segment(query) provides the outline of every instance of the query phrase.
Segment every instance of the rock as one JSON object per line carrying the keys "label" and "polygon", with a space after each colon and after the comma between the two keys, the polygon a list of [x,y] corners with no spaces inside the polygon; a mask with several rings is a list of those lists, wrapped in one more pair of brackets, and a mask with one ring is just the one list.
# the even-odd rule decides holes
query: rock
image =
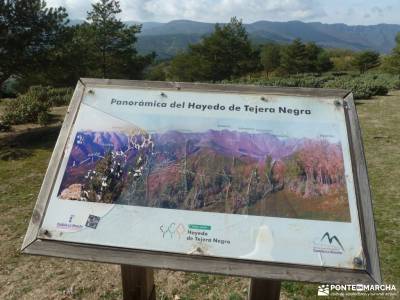
{"label": "rock", "polygon": [[60,197],[62,199],[74,200],[78,200],[81,198],[82,186],[81,184],[72,184],[61,192]]}

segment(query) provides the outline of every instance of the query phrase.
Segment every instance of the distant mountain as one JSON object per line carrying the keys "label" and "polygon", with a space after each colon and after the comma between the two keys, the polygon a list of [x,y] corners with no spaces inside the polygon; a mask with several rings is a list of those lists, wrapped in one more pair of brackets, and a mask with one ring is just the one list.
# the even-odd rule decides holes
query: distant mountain
{"label": "distant mountain", "polygon": [[[364,26],[358,25],[354,26],[343,24],[325,24],[318,22],[307,23],[299,21],[278,22],[264,21],[260,21],[244,25],[254,43],[258,44],[272,41],[280,43],[288,43],[294,39],[299,38],[306,42],[313,41],[324,47],[333,48],[341,48],[355,50],[364,50],[368,49],[377,51],[381,53],[388,53],[395,47],[395,36],[400,30],[400,25],[392,24],[388,24],[368,25]],[[213,32],[215,24],[185,20],[177,20],[166,23],[152,22],[142,22],[142,31],[139,36],[137,47],[139,53],[144,54],[155,51],[160,59],[170,58],[176,55],[178,52],[186,50],[188,45],[199,42],[203,37]],[[82,20],[71,20],[70,25],[82,24]],[[125,21],[127,25],[141,24],[140,22],[134,21]]]}
{"label": "distant mountain", "polygon": [[[388,24],[383,24],[363,26],[353,26],[342,24],[325,24],[317,22],[307,23],[298,21],[280,22],[261,21],[244,25],[249,33],[251,39],[256,43],[264,43],[270,41],[282,43],[287,43],[296,38],[300,38],[304,41],[313,41],[324,47],[335,48],[342,48],[354,50],[364,50],[369,49],[377,51],[381,53],[389,53],[395,45],[395,36],[400,30],[400,25]],[[154,51],[158,53],[160,58],[166,58],[174,56],[180,51],[185,50],[190,43],[196,43],[200,41],[202,37],[212,32],[215,25],[211,23],[207,23],[184,20],[177,20],[166,23],[143,23],[142,31],[139,38],[137,46],[140,53],[147,53]]]}
{"label": "distant mountain", "polygon": [[77,19],[69,19],[69,21],[68,25],[71,26],[79,25],[85,22],[83,21],[85,20]]}
{"label": "distant mountain", "polygon": [[[186,133],[178,131],[169,131],[165,133],[152,135],[152,139],[155,145],[155,151],[163,154],[161,159],[165,159],[165,154],[169,155],[168,159],[180,159],[184,156],[185,148],[187,152],[195,152],[200,148],[213,148],[223,155],[240,157],[244,155],[256,160],[260,161],[264,160],[266,155],[270,155],[274,159],[281,159],[292,154],[304,145],[304,140],[300,139],[280,139],[271,134],[265,133],[259,133],[255,134],[243,132],[224,130],[220,131],[216,130],[210,130],[206,132],[196,133]],[[132,151],[132,158],[137,152],[132,144],[132,137],[125,133],[117,132],[89,132],[79,132],[70,156],[68,166],[90,164],[99,159],[105,156],[108,151],[123,152],[130,157]],[[139,135],[133,139],[142,142],[142,137]]]}

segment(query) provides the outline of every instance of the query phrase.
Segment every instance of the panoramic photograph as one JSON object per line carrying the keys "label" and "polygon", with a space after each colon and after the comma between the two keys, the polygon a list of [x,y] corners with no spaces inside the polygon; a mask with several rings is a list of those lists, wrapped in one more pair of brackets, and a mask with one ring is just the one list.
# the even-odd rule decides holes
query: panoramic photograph
{"label": "panoramic photograph", "polygon": [[216,130],[212,129],[201,132],[189,132],[174,130],[149,134],[142,130],[132,133],[101,131],[79,131],[76,135],[58,195],[60,199],[94,202],[225,213],[349,222],[350,217],[341,144],[322,138],[291,138],[279,137],[270,133],[253,133],[228,129]]}

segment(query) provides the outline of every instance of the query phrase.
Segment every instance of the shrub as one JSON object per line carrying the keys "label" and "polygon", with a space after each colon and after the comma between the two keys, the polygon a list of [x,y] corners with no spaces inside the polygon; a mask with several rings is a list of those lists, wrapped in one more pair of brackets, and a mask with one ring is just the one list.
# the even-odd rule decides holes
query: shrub
{"label": "shrub", "polygon": [[304,75],[285,77],[266,78],[261,76],[254,78],[248,77],[230,81],[225,81],[225,83],[233,83],[252,84],[270,86],[293,87],[324,88],[334,88],[350,90],[353,92],[355,99],[367,99],[377,95],[386,95],[392,89],[400,89],[400,76],[385,74],[377,74],[371,73],[362,75],[354,74],[347,75],[345,74],[334,74],[322,76]]}
{"label": "shrub", "polygon": [[30,122],[34,123],[38,122],[38,117],[40,113],[47,113],[50,107],[48,102],[36,97],[33,93],[26,93],[28,94],[21,95],[14,101],[9,103],[5,106],[4,113],[2,119],[3,122],[7,124],[17,124],[30,123]]}
{"label": "shrub", "polygon": [[15,98],[17,95],[20,88],[21,88],[20,81],[19,77],[13,75],[2,83],[0,86],[0,97],[2,97]]}
{"label": "shrub", "polygon": [[63,106],[68,105],[71,99],[73,93],[73,89],[69,87],[63,88],[56,88],[48,87],[47,90],[47,96],[49,103],[50,101],[51,106]]}
{"label": "shrub", "polygon": [[382,85],[386,86],[389,90],[400,89],[400,75],[396,75],[390,74],[381,73],[379,74],[367,74],[363,76],[361,76],[367,80],[373,80],[373,81]]}
{"label": "shrub", "polygon": [[51,118],[50,114],[46,111],[43,111],[39,112],[39,113],[37,117],[37,123],[44,126],[45,125],[49,124],[50,122],[50,118]]}
{"label": "shrub", "polygon": [[72,96],[73,90],[72,88],[58,88],[39,86],[31,86],[26,93],[18,96],[16,100],[7,104],[2,118],[4,123],[11,124],[36,123],[43,125],[49,124],[50,120],[49,111],[50,107],[66,105],[69,103]]}
{"label": "shrub", "polygon": [[11,127],[9,123],[4,122],[0,121],[0,132],[6,132],[11,130]]}
{"label": "shrub", "polygon": [[35,97],[36,97],[38,101],[45,102],[49,102],[51,107],[68,105],[72,96],[73,89],[68,87],[64,88],[56,88],[48,86],[47,87],[41,86],[31,86],[26,94],[30,94]]}
{"label": "shrub", "polygon": [[306,76],[277,77],[269,78],[264,77],[254,78],[242,78],[237,80],[229,81],[225,81],[225,83],[231,83],[252,84],[270,86],[293,87],[300,87],[319,88],[323,87],[324,83],[335,77],[331,76],[316,76],[308,75]]}
{"label": "shrub", "polygon": [[380,82],[375,79],[371,78],[367,78],[366,76],[362,76],[353,78],[351,77],[344,76],[327,82],[324,86],[326,88],[337,88],[351,90],[353,93],[355,99],[368,99],[373,96],[380,95],[387,95],[389,89],[384,82]]}

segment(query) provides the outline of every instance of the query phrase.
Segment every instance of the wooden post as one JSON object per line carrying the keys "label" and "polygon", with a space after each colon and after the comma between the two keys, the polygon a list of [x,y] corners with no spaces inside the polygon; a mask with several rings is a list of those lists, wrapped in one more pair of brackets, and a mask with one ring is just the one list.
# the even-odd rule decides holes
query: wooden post
{"label": "wooden post", "polygon": [[280,292],[281,282],[276,280],[272,280],[252,278],[250,284],[249,292],[248,297],[249,300],[279,300],[280,296]]}
{"label": "wooden post", "polygon": [[122,286],[123,290],[123,300],[155,300],[155,290],[153,274],[153,270],[150,268],[141,267],[126,265],[121,265]]}

